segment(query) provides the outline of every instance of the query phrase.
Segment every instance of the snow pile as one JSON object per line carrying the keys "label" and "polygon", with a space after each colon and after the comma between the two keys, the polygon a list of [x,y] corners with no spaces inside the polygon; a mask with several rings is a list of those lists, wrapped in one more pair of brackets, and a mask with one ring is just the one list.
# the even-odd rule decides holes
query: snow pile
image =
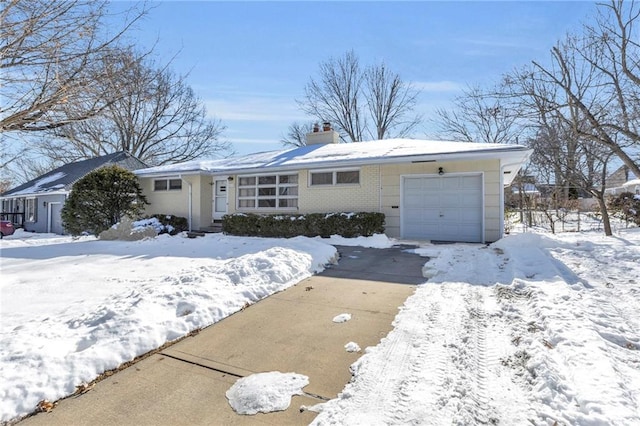
{"label": "snow pile", "polygon": [[432,256],[425,266],[433,277],[409,298],[395,319],[393,331],[352,365],[354,378],[335,399],[313,408],[320,413],[312,424],[578,424],[619,425],[640,424],[640,228],[625,231],[614,237],[604,237],[601,233],[533,234],[512,235],[490,246],[457,244],[425,247],[416,251]]}
{"label": "snow pile", "polygon": [[335,323],[343,323],[348,321],[352,318],[351,314],[347,313],[343,313],[334,317],[332,321]]}
{"label": "snow pile", "polygon": [[360,352],[361,350],[360,346],[356,343],[354,342],[350,342],[345,345],[345,350],[348,352]]}
{"label": "snow pile", "polygon": [[303,395],[302,389],[309,384],[309,378],[303,375],[294,373],[268,372],[254,374],[240,379],[225,393],[231,407],[239,414],[248,415],[253,415],[259,413],[266,413],[286,410],[290,405],[291,399],[293,395]]}
{"label": "snow pile", "polygon": [[280,291],[323,269],[323,265],[335,261],[337,254],[335,248],[320,241],[302,237],[289,239],[241,238],[210,234],[198,239],[171,237],[166,234],[140,241],[100,241],[92,237],[74,238],[16,232],[15,236],[0,240],[1,283],[0,330],[0,422],[31,412],[42,399],[54,400],[73,393],[77,385],[91,381],[103,372],[200,328],[205,327],[275,292]]}
{"label": "snow pile", "polygon": [[101,240],[114,241],[112,240],[135,241],[157,236],[164,227],[156,219],[150,220],[134,221],[126,216],[121,221],[110,228],[101,232],[98,237]]}

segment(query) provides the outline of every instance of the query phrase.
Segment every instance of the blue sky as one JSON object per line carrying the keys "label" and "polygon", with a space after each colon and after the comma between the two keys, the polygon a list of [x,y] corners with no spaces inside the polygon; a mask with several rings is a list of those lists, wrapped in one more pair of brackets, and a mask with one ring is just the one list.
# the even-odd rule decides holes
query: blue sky
{"label": "blue sky", "polygon": [[[578,30],[582,23],[594,16],[597,7],[592,2],[518,2],[398,1],[355,2],[279,2],[159,1],[137,28],[136,37],[144,47],[156,43],[155,52],[162,61],[175,56],[172,69],[181,74],[189,73],[187,81],[206,105],[209,114],[221,119],[227,127],[224,137],[232,142],[238,154],[281,148],[280,140],[292,122],[309,120],[297,107],[295,100],[301,98],[306,82],[317,73],[319,63],[353,49],[363,64],[384,62],[404,79],[422,90],[417,111],[429,119],[436,107],[445,107],[466,85],[487,84],[497,81],[503,73],[534,59],[545,61],[551,47],[569,31]],[[415,132],[414,137],[424,137],[434,130],[426,124]],[[113,9],[127,7],[126,2],[113,3]]]}

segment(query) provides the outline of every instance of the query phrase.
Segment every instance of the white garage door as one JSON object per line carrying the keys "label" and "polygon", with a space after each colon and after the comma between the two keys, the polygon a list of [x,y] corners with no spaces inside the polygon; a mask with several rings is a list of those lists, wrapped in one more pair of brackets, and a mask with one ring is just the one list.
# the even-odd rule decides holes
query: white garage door
{"label": "white garage door", "polygon": [[434,177],[404,177],[403,184],[403,194],[401,210],[402,217],[401,230],[403,238],[425,240],[467,242],[483,242],[483,236],[483,194],[482,175],[464,175],[460,176],[451,175]]}

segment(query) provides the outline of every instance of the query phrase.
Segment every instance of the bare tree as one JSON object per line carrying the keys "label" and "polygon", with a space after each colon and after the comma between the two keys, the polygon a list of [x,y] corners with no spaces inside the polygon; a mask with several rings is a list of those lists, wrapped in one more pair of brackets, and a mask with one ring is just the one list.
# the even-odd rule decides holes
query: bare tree
{"label": "bare tree", "polygon": [[[505,105],[506,101],[488,91],[486,92],[477,87],[471,87],[464,91],[462,95],[457,97],[453,101],[453,109],[436,109],[436,117],[433,121],[437,127],[440,136],[446,139],[460,140],[471,142],[496,143],[516,143],[521,130],[518,126],[518,116],[510,106]],[[500,94],[500,88],[496,91]]]}
{"label": "bare tree", "polygon": [[[574,130],[581,137],[605,146],[636,174],[640,175],[640,166],[628,151],[630,147],[640,147],[640,104],[640,64],[637,59],[640,54],[639,42],[631,37],[637,36],[634,26],[640,12],[633,1],[628,7],[622,0],[600,5],[600,13],[595,26],[586,26],[582,36],[569,36],[552,49],[550,66],[537,61],[532,61],[533,67],[524,75],[519,75],[520,80],[525,77],[553,85],[563,92],[562,102],[546,99],[546,105],[551,111],[569,107],[574,124],[580,122],[580,126],[574,125]],[[575,121],[575,116],[581,116]]]}
{"label": "bare tree", "polygon": [[305,88],[304,97],[297,102],[302,111],[320,122],[328,121],[350,142],[361,141],[365,138],[380,139],[405,136],[419,123],[421,118],[413,115],[418,93],[412,86],[402,81],[398,74],[393,73],[383,64],[363,68],[354,51],[349,51],[344,56],[330,59],[320,64],[319,79],[312,78]]}
{"label": "bare tree", "polygon": [[[102,69],[103,75],[95,66],[106,52],[122,40],[124,34],[144,14],[145,10],[130,9],[122,18],[123,24],[115,31],[105,28],[105,19],[108,14],[108,1],[76,0],[65,1],[35,0],[4,0],[0,15],[1,28],[0,47],[0,94],[2,101],[0,108],[0,133],[12,131],[38,131],[59,127],[68,123],[83,120],[93,116],[105,108],[120,95],[119,91],[104,93],[93,90],[94,79],[111,78],[108,69]],[[73,103],[77,107],[69,108]]]}
{"label": "bare tree", "polygon": [[288,130],[287,135],[282,138],[281,142],[283,146],[295,147],[306,146],[306,135],[312,132],[315,124],[314,122],[305,122],[307,123],[294,122],[289,126]]}
{"label": "bare tree", "polygon": [[332,58],[320,64],[320,76],[318,80],[312,78],[305,88],[305,94],[303,100],[297,102],[300,108],[306,113],[320,121],[329,121],[352,141],[361,141],[366,124],[365,118],[362,112],[362,83],[364,78],[357,55],[351,51],[339,58]]}
{"label": "bare tree", "polygon": [[111,70],[112,79],[96,80],[95,85],[97,90],[108,90],[113,86],[127,86],[127,95],[111,102],[98,115],[80,122],[71,123],[48,132],[39,144],[40,153],[55,161],[72,161],[119,151],[127,151],[151,165],[159,165],[190,160],[205,156],[215,156],[228,152],[231,146],[220,138],[225,127],[218,120],[209,118],[202,103],[186,83],[184,77],[173,74],[167,65],[159,66],[146,56],[136,55],[133,50],[112,51],[112,55],[103,57],[102,66]]}
{"label": "bare tree", "polygon": [[547,120],[540,128],[538,135],[530,140],[529,144],[533,149],[532,161],[536,166],[539,176],[546,176],[546,182],[552,185],[553,189],[545,210],[548,219],[553,222],[550,215],[555,213],[555,217],[562,219],[562,215],[559,211],[575,204],[575,200],[579,197],[581,192],[589,193],[597,201],[602,215],[605,234],[611,236],[611,227],[605,198],[606,178],[609,162],[614,153],[603,145],[579,136],[563,119]]}
{"label": "bare tree", "polygon": [[405,137],[421,122],[421,117],[413,114],[417,101],[418,92],[410,85],[402,81],[399,75],[389,70],[385,63],[374,66],[370,66],[365,72],[366,91],[364,93],[372,123],[369,132],[372,137],[379,140],[391,137]]}

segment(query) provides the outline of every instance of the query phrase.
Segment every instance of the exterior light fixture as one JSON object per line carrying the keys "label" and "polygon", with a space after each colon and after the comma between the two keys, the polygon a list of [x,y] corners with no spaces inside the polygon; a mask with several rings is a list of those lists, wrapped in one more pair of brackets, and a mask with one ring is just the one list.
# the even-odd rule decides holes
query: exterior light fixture
{"label": "exterior light fixture", "polygon": [[444,176],[445,171],[444,173],[443,167],[439,167],[438,170],[438,174],[442,176],[443,174]]}
{"label": "exterior light fixture", "polygon": [[234,180],[233,176],[230,176],[226,179],[230,182]]}

